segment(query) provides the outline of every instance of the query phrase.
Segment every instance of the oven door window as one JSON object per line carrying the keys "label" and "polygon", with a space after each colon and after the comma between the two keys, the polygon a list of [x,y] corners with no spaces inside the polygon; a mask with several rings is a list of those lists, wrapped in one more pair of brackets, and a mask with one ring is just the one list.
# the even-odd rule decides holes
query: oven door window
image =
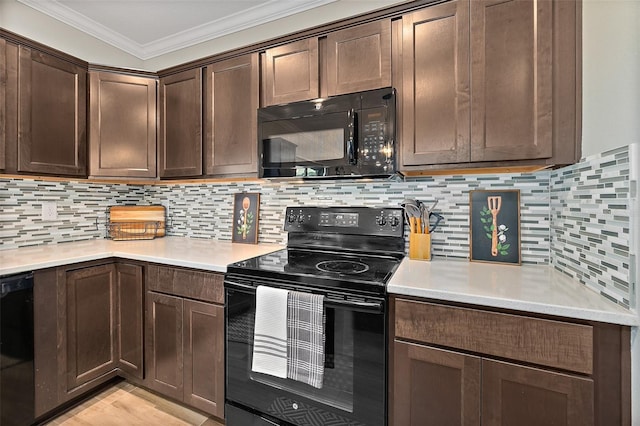
{"label": "oven door window", "polygon": [[360,311],[342,307],[326,308],[325,365],[323,387],[319,389],[300,382],[257,373],[251,371],[253,330],[255,309],[255,295],[241,291],[227,290],[227,398],[231,400],[294,424],[324,425],[321,419],[335,419],[339,424],[360,425],[384,425],[385,401],[385,373],[384,314]]}
{"label": "oven door window", "polygon": [[284,120],[262,122],[261,128],[263,167],[267,169],[293,168],[297,166],[312,167],[323,167],[344,165],[348,163],[347,142],[351,136],[352,128],[350,114],[346,113],[335,113]]}

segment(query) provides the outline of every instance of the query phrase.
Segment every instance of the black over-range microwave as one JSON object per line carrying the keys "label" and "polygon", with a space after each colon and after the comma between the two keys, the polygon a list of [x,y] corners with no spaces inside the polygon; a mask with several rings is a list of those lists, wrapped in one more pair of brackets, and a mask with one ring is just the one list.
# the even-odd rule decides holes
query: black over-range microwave
{"label": "black over-range microwave", "polygon": [[374,90],[262,108],[258,109],[259,176],[267,178],[283,177],[316,178],[391,176],[396,170],[395,135],[395,90],[391,88]]}

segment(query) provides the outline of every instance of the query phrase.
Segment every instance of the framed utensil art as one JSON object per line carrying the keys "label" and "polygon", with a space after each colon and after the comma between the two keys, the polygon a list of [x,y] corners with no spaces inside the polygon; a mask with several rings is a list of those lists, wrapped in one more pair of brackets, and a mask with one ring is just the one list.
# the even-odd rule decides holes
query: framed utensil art
{"label": "framed utensil art", "polygon": [[521,265],[520,238],[520,190],[475,190],[470,192],[470,261],[491,262]]}
{"label": "framed utensil art", "polygon": [[260,193],[236,193],[234,196],[234,206],[232,230],[232,242],[241,243],[257,244],[258,240],[258,229],[259,207]]}

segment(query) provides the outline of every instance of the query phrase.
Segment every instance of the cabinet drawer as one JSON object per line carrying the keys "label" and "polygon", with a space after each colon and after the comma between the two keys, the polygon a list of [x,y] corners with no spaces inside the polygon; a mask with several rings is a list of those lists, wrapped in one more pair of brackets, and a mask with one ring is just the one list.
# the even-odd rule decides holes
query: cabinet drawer
{"label": "cabinet drawer", "polygon": [[418,301],[396,300],[395,309],[395,331],[396,337],[453,348],[573,371],[590,375],[593,370],[593,328],[589,326],[508,314],[490,312],[466,308],[452,307]]}
{"label": "cabinet drawer", "polygon": [[148,268],[147,278],[148,290],[194,299],[223,304],[224,302],[223,275],[218,273],[195,271],[187,269],[150,265]]}

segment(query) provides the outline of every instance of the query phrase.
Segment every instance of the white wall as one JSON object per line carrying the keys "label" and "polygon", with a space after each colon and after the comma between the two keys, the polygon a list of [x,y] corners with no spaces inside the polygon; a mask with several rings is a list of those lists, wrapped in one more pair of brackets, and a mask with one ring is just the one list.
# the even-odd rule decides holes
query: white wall
{"label": "white wall", "polygon": [[583,0],[583,120],[582,149],[583,157],[640,141],[640,0]]}
{"label": "white wall", "polygon": [[295,15],[232,34],[144,61],[35,10],[15,0],[0,0],[0,27],[42,43],[92,63],[127,68],[155,71],[212,55],[333,21],[389,6],[407,0],[341,0]]}
{"label": "white wall", "polygon": [[248,45],[298,31],[363,13],[406,1],[407,0],[339,0],[338,1],[292,16],[261,25],[187,48],[151,59],[146,61],[145,66],[151,70],[159,70],[175,65]]}
{"label": "white wall", "polygon": [[142,60],[95,38],[89,35],[20,3],[15,0],[0,0],[0,27],[62,51],[94,64],[101,64],[119,67],[137,69],[144,69],[144,64]]}

